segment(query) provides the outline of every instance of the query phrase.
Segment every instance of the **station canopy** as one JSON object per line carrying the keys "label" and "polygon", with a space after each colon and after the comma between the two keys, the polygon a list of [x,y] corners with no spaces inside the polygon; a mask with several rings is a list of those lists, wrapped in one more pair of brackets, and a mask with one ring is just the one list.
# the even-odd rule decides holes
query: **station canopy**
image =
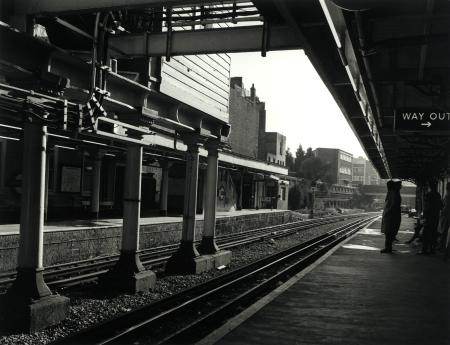
{"label": "station canopy", "polygon": [[373,0],[267,1],[254,1],[262,15],[272,23],[288,24],[335,99],[374,165],[383,178],[393,177],[413,180],[417,182],[432,176],[438,177],[449,173],[450,136],[450,68],[449,32],[450,28],[450,2],[445,0],[397,0],[393,1]]}
{"label": "station canopy", "polygon": [[[264,55],[273,50],[303,49],[334,98],[381,177],[409,179],[417,182],[428,177],[448,176],[450,150],[449,57],[450,2],[446,0],[296,0],[213,1],[157,0],[69,0],[61,1],[41,0],[9,0],[15,18],[21,15],[34,16],[47,30],[53,41],[66,50],[89,51],[89,42],[96,13],[108,13],[114,34],[108,40],[110,54],[119,59],[147,56],[161,56],[167,58],[178,55],[258,51]],[[135,83],[127,94],[119,93],[122,97],[105,105],[115,110],[120,107],[122,100],[136,100],[134,106],[137,110],[142,95],[152,94]],[[123,80],[122,76],[111,74],[112,97],[116,89],[122,89]],[[63,60],[65,66],[71,66],[71,60],[60,51],[54,51],[51,57],[54,61]],[[15,60],[35,67],[25,56],[18,55]],[[43,73],[44,81],[49,83],[55,75]],[[11,64],[3,64],[3,69],[10,73]],[[7,60],[3,49],[1,61]],[[223,121],[216,116],[219,128]]]}

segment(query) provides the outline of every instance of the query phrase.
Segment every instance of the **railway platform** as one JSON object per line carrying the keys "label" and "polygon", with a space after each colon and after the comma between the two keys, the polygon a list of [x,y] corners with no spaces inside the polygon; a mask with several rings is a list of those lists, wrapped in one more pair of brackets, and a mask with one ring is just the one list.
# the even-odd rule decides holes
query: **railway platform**
{"label": "railway platform", "polygon": [[[49,222],[44,225],[44,232],[65,231],[81,230],[85,229],[102,228],[112,228],[122,226],[123,220],[122,218],[103,218],[96,220],[70,220]],[[263,214],[264,213],[273,213],[284,212],[287,210],[269,209],[243,209],[245,210],[222,211],[217,212],[217,218],[225,218],[239,216]],[[182,214],[178,216],[167,216],[145,217],[140,218],[140,224],[143,225],[162,224],[173,223],[181,223],[183,220]],[[0,236],[3,235],[19,234],[20,224],[0,224]],[[196,220],[204,220],[204,214],[196,214]]]}
{"label": "railway platform", "polygon": [[[46,267],[63,263],[78,261],[116,254],[120,251],[123,228],[123,219],[100,219],[96,220],[83,220],[51,222],[45,224],[43,237],[44,255],[43,260]],[[302,214],[285,210],[272,210],[268,209],[250,210],[245,210],[226,212],[217,212],[216,227],[216,235],[222,235],[270,225],[277,225],[304,218]],[[139,240],[140,248],[145,249],[177,243],[181,240],[183,217],[177,217],[148,217],[140,219],[140,233]],[[0,230],[0,272],[7,272],[16,269],[20,236],[19,232],[20,224],[2,224]],[[196,221],[195,230],[197,239],[202,239],[204,226],[204,215],[196,215]]]}
{"label": "railway platform", "polygon": [[394,345],[431,344],[436,345],[450,344],[450,285],[449,272],[450,262],[444,262],[440,256],[423,256],[417,255],[421,245],[404,244],[413,234],[414,220],[403,216],[394,254],[380,254],[384,244],[384,236],[380,232],[381,221],[377,221],[344,242],[321,259],[313,266],[301,272],[202,340],[199,344],[218,344],[222,345],[247,344],[306,344],[311,345],[334,344],[390,344]]}

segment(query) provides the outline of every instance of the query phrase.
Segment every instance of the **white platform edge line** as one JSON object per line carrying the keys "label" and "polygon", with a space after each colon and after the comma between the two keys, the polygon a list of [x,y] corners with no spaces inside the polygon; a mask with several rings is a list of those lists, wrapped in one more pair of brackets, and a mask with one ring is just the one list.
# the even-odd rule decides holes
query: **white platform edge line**
{"label": "white platform edge line", "polygon": [[294,276],[267,295],[262,298],[234,317],[219,328],[212,332],[204,338],[194,344],[196,345],[213,345],[244,322],[284,292],[318,266],[336,251],[342,247],[346,243],[355,237],[362,230],[369,227],[382,216],[379,216],[357,232],[343,241],[337,246],[331,249],[312,264],[298,273]]}

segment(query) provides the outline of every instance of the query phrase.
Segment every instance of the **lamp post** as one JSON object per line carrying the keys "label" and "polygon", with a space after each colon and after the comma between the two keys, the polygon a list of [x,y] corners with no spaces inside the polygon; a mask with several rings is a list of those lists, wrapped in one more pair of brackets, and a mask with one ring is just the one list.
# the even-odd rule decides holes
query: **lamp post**
{"label": "lamp post", "polygon": [[312,195],[311,205],[310,214],[310,219],[314,218],[314,214],[315,198],[315,193],[317,189],[317,187],[313,186],[311,187]]}
{"label": "lamp post", "polygon": [[310,214],[310,218],[311,220],[314,216],[315,200],[315,195],[316,191],[319,191],[319,187],[324,183],[319,179],[317,180],[312,182],[311,189],[312,194],[311,207]]}

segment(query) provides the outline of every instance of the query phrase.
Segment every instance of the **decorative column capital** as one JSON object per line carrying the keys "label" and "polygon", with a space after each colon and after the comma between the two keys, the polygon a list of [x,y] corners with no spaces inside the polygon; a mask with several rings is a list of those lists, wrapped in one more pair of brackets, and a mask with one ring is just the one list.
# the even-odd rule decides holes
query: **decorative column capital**
{"label": "decorative column capital", "polygon": [[191,132],[193,133],[188,132],[190,133],[182,133],[181,136],[182,139],[184,144],[187,145],[188,151],[194,153],[194,152],[198,153],[200,146],[202,146],[206,139],[202,136],[197,133]]}
{"label": "decorative column capital", "polygon": [[209,139],[205,142],[204,147],[208,152],[208,155],[212,155],[217,156],[220,151],[221,151],[224,145],[224,143],[217,139]]}

